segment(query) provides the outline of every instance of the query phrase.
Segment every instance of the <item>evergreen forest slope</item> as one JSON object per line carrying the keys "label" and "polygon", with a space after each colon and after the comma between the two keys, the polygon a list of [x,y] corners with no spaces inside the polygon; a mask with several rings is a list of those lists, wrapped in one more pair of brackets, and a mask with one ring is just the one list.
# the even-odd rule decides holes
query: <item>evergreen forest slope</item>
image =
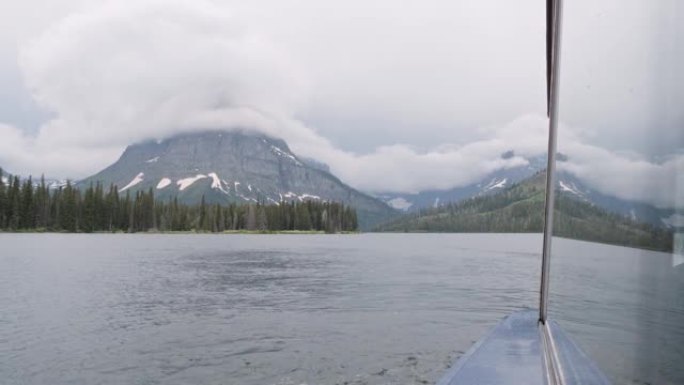
{"label": "evergreen forest slope", "polygon": [[[540,172],[496,194],[476,197],[457,203],[431,209],[426,209],[414,214],[408,214],[377,227],[375,231],[388,232],[470,232],[477,233],[542,232],[543,227],[545,172]],[[665,228],[654,226],[650,224],[637,222],[629,218],[605,210],[585,201],[579,200],[563,192],[557,192],[554,217],[554,232],[556,236],[610,244],[664,251],[672,251],[672,232]]]}

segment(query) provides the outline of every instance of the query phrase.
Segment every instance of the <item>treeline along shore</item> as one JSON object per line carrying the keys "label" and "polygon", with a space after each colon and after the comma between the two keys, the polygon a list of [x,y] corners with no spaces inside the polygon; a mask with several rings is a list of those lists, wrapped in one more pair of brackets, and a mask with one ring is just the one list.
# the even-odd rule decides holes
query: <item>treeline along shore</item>
{"label": "treeline along shore", "polygon": [[175,199],[167,201],[155,200],[154,191],[121,192],[113,185],[106,188],[97,183],[82,190],[67,182],[64,186],[49,188],[42,177],[37,184],[30,177],[23,180],[17,176],[9,176],[5,182],[0,177],[0,231],[100,232],[192,231],[211,232],[238,231],[318,231],[330,233],[356,231],[358,227],[356,211],[340,203],[313,201],[284,201],[277,204],[267,204],[260,202],[245,204],[206,204],[203,197],[199,204],[189,205],[180,203]]}

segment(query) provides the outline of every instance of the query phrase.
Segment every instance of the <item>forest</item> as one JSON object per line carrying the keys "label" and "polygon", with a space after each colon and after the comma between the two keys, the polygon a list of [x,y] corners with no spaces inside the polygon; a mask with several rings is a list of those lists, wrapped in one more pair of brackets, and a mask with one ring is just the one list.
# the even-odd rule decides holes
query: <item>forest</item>
{"label": "forest", "polygon": [[261,202],[246,204],[206,204],[203,197],[199,204],[189,205],[180,203],[175,199],[165,201],[155,200],[154,190],[120,193],[115,185],[104,188],[99,182],[81,190],[69,182],[57,188],[48,188],[43,177],[36,183],[30,177],[23,180],[17,176],[9,176],[5,182],[0,177],[0,231],[99,232],[195,231],[199,232],[250,231],[323,231],[329,233],[356,231],[358,226],[356,211],[342,203],[311,201],[284,201],[277,204],[265,204]]}
{"label": "forest", "polygon": [[[544,198],[545,186],[544,174],[540,172],[536,175],[495,194],[478,196],[456,203],[452,203],[436,208],[426,209],[414,214],[404,216],[379,226],[376,231],[401,232],[458,232],[539,233],[543,231]],[[673,246],[673,234],[670,230],[644,223],[610,212],[584,201],[574,199],[564,194],[556,194],[554,222],[554,235],[574,239],[670,252]]]}

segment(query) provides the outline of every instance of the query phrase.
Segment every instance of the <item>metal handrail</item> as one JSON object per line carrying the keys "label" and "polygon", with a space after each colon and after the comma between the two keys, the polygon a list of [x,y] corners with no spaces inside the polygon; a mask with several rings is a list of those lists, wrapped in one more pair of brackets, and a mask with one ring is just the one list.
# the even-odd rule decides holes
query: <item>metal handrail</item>
{"label": "metal handrail", "polygon": [[558,115],[560,54],[562,10],[562,0],[547,0],[547,73],[549,129],[546,180],[544,224],[542,262],[540,296],[539,319],[541,323],[545,323],[547,318],[549,287],[551,243],[553,232],[553,222],[555,190],[555,173],[557,138]]}

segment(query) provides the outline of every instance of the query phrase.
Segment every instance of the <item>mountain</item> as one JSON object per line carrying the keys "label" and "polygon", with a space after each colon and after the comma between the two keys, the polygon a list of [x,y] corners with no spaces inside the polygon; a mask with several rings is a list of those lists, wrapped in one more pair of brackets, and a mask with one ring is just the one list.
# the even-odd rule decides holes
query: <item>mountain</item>
{"label": "mountain", "polygon": [[332,173],[329,167],[326,163],[324,163],[312,158],[303,157],[299,157],[299,160],[308,166],[314,168],[324,171],[328,173]]}
{"label": "mountain", "polygon": [[153,190],[157,199],[167,200],[177,198],[180,202],[190,204],[199,203],[203,197],[207,203],[241,203],[256,202],[277,203],[284,201],[324,200],[344,203],[356,209],[358,214],[360,227],[366,229],[394,215],[395,211],[381,201],[347,186],[329,172],[319,163],[301,159],[292,152],[284,141],[261,134],[236,131],[209,131],[205,132],[179,135],[162,141],[149,141],[129,146],[115,163],[100,172],[77,183],[77,187],[83,188],[98,181],[106,186],[112,184],[118,186],[121,193]]}
{"label": "mountain", "polygon": [[[67,180],[63,179],[57,179],[53,178],[43,177],[43,181],[49,189],[55,190],[66,185]],[[22,180],[26,178],[19,175],[10,173],[5,170],[0,168],[0,177],[3,183],[8,183],[10,177],[18,176]],[[36,187],[40,186],[41,182],[41,177],[32,177],[32,186]]]}
{"label": "mountain", "polygon": [[[377,231],[424,232],[542,232],[543,223],[545,176],[542,171],[529,178],[495,194],[474,197],[455,204],[450,204],[409,214],[378,227]],[[560,188],[556,201],[556,212],[554,224],[554,233],[559,236],[584,240],[666,251],[672,251],[672,231],[628,218],[615,213],[611,213],[589,202],[575,198],[575,193]]]}
{"label": "mountain", "polygon": [[676,210],[659,208],[645,203],[626,200],[604,194],[589,188],[578,178],[571,174],[566,172],[561,171],[557,173],[557,184],[556,188],[570,198],[586,202],[606,210],[632,219],[636,221],[649,223],[656,226],[667,227],[673,227],[670,219],[678,215]]}
{"label": "mountain", "polygon": [[[495,194],[510,186],[526,179],[546,168],[546,155],[527,159],[528,165],[498,170],[487,175],[477,182],[463,187],[443,190],[426,190],[416,194],[381,193],[376,196],[395,209],[409,213],[416,212],[428,208],[436,208],[452,203],[457,203],[469,198]],[[610,212],[631,218],[636,221],[649,223],[656,226],[669,227],[676,227],[674,222],[680,222],[684,214],[671,209],[662,209],[645,203],[627,200],[601,193],[590,188],[578,178],[568,172],[558,171],[556,177],[556,188],[570,198],[586,202]],[[559,153],[556,160],[560,163],[568,161],[568,156]],[[500,155],[503,159],[509,158],[515,155],[513,151],[508,151]]]}
{"label": "mountain", "polygon": [[[376,195],[393,208],[407,212],[416,212],[422,209],[439,207],[446,204],[458,202],[468,198],[496,193],[535,174],[546,167],[546,156],[528,159],[528,165],[498,170],[487,175],[475,183],[461,187],[441,190],[425,190],[415,194],[391,193],[387,192]],[[512,150],[499,155],[503,159],[508,159],[515,155]]]}

